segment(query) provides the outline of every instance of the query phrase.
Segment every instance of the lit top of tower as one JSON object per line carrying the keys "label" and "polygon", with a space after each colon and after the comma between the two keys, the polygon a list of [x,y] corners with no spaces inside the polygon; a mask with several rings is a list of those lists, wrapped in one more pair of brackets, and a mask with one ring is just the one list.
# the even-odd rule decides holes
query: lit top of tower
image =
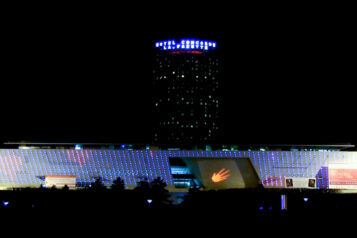
{"label": "lit top of tower", "polygon": [[172,40],[160,41],[159,41],[155,43],[155,47],[161,50],[168,50],[166,51],[175,50],[205,50],[207,51],[211,49],[215,49],[217,46],[216,42],[210,41],[206,41],[195,39],[183,39],[179,41]]}

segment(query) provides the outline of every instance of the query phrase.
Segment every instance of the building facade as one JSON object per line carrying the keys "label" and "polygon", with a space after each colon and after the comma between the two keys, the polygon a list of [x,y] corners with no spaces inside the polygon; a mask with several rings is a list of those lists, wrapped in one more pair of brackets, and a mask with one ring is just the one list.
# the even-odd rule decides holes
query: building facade
{"label": "building facade", "polygon": [[[144,179],[151,181],[158,177],[162,178],[167,184],[170,191],[190,187],[192,179],[186,175],[190,174],[189,168],[181,164],[173,163],[172,158],[181,158],[214,159],[231,158],[239,160],[248,158],[254,167],[257,174],[265,187],[284,187],[284,178],[316,178],[316,188],[328,188],[329,184],[328,166],[332,164],[345,165],[357,164],[357,152],[353,151],[234,151],[205,151],[193,150],[189,151],[181,150],[174,151],[168,150],[131,150],[109,149],[0,149],[0,188],[5,189],[16,187],[38,187],[45,183],[44,178],[48,176],[75,176],[77,188],[88,186],[100,177],[104,184],[109,186],[118,177],[122,178],[128,188],[134,188],[138,182]],[[357,185],[356,181],[351,181],[352,185]]]}
{"label": "building facade", "polygon": [[220,85],[220,63],[217,52],[218,47],[216,42],[193,39],[183,39],[178,41],[174,40],[169,40],[157,42],[155,44],[154,84],[153,115],[153,144],[176,146],[177,145],[183,146],[188,145],[192,148],[193,145],[208,144],[214,140],[220,128],[219,122],[220,118],[220,100],[218,92]]}

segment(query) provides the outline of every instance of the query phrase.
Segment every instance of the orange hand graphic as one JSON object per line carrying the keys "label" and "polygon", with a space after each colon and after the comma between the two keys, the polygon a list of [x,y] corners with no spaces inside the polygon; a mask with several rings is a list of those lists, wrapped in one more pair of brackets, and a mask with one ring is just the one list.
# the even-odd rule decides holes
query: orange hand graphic
{"label": "orange hand graphic", "polygon": [[224,168],[222,169],[217,173],[213,173],[212,177],[211,178],[211,179],[214,183],[218,183],[223,181],[227,179],[230,175],[230,170],[227,170]]}

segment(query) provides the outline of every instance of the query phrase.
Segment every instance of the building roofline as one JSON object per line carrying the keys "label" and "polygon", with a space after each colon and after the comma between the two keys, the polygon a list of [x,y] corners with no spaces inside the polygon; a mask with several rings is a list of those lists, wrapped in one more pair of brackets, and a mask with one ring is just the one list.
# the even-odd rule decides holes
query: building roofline
{"label": "building roofline", "polygon": [[[349,143],[345,143],[343,144],[222,144],[222,146],[227,145],[227,146],[250,147],[278,147],[282,148],[286,147],[309,148],[341,148],[348,149],[355,148],[355,145]],[[26,141],[22,141],[20,142],[5,142],[4,145],[41,145],[45,146],[58,145],[68,146],[73,145],[93,146],[98,145],[96,146],[125,145],[143,145],[156,146],[149,143],[112,143],[108,142],[106,143],[100,142],[102,143],[86,142],[36,142]],[[160,148],[160,145],[156,145],[159,146]]]}

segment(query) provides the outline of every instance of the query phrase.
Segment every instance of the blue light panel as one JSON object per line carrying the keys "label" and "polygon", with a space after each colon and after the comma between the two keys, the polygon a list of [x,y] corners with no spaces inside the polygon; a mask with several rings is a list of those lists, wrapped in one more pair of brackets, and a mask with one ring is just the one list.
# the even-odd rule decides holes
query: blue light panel
{"label": "blue light panel", "polygon": [[160,42],[155,42],[155,47],[160,49],[161,50],[168,50],[166,51],[181,49],[185,49],[190,50],[194,49],[208,51],[208,50],[216,48],[217,46],[216,42],[208,41],[203,41],[195,39],[183,39],[179,40],[177,45],[175,40],[171,40]]}

